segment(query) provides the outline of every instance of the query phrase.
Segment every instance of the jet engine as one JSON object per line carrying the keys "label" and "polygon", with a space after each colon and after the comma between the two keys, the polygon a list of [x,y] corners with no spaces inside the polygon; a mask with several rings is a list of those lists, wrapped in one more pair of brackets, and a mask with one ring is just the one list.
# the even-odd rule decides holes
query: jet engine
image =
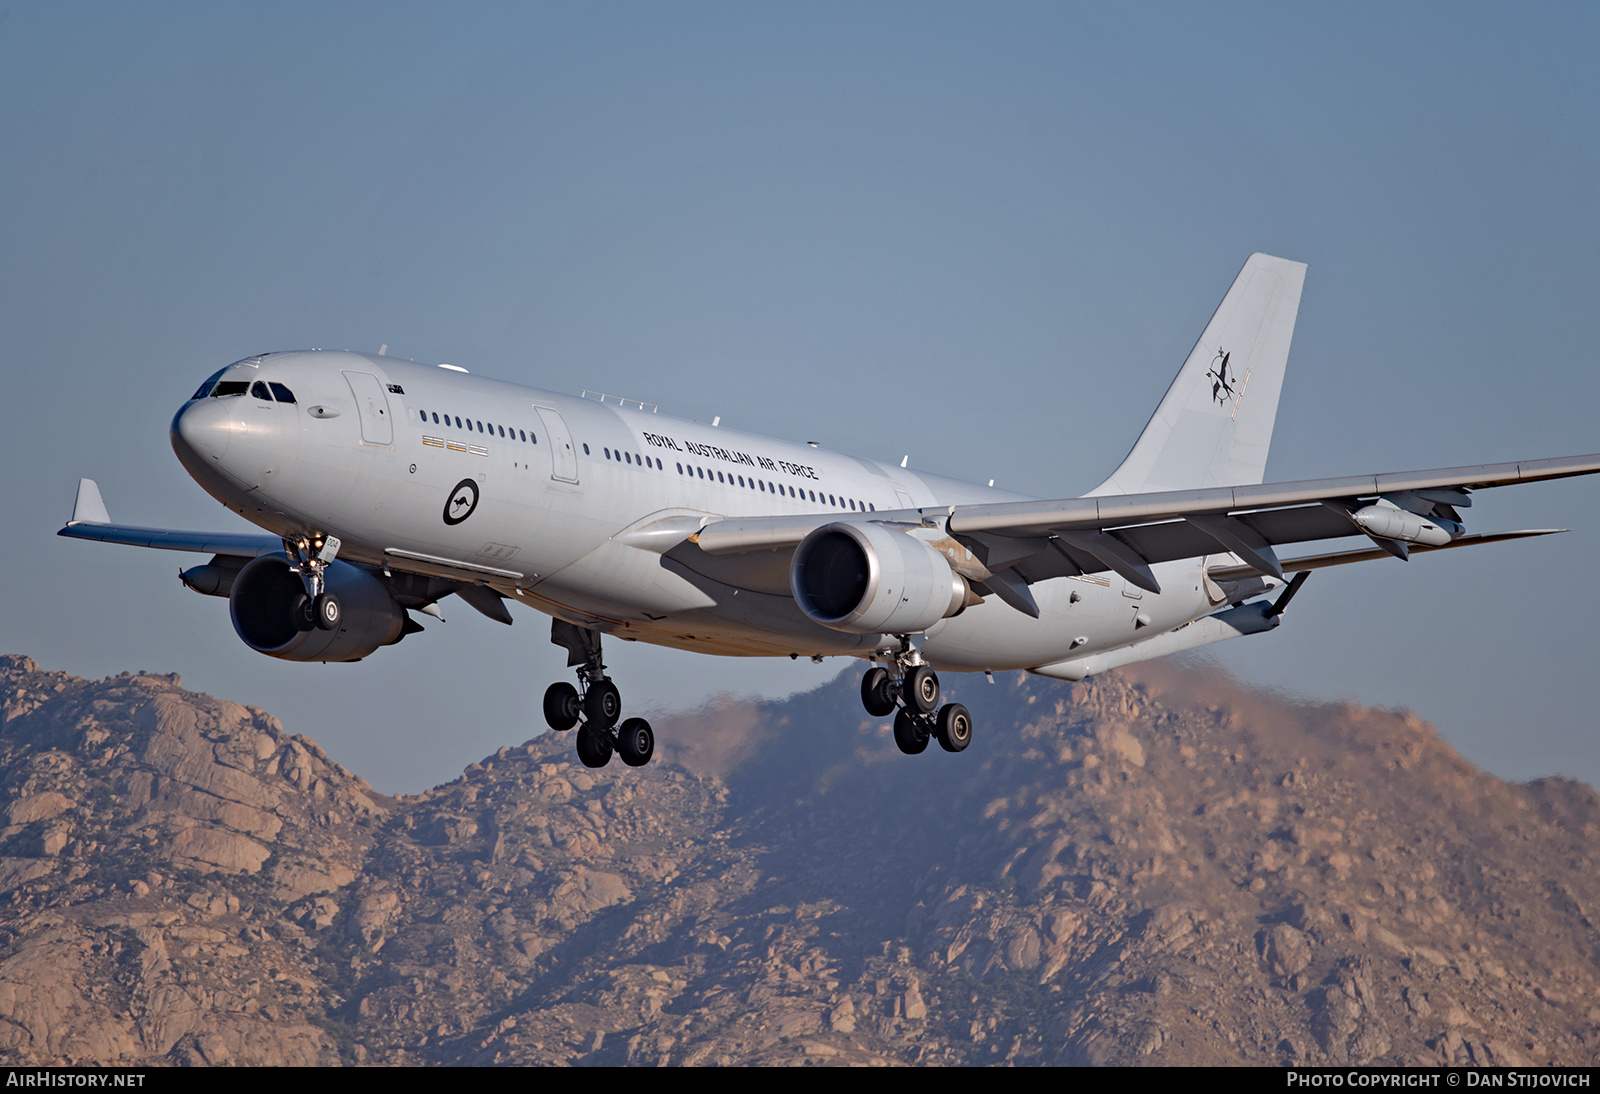
{"label": "jet engine", "polygon": [[812,530],[795,550],[790,567],[791,591],[801,608],[812,620],[833,629],[860,634],[910,634],[922,632],[940,620],[959,613],[971,600],[965,580],[953,571],[943,555],[921,540],[874,522],[838,522]]}
{"label": "jet engine", "polygon": [[340,662],[358,660],[384,645],[397,643],[407,630],[408,616],[381,581],[357,566],[335,560],[325,570],[326,589],[337,597],[343,613],[337,628],[301,630],[295,621],[306,594],[300,577],[285,554],[260,556],[243,567],[234,579],[229,597],[230,615],[237,634],[252,649],[277,658],[295,661]]}

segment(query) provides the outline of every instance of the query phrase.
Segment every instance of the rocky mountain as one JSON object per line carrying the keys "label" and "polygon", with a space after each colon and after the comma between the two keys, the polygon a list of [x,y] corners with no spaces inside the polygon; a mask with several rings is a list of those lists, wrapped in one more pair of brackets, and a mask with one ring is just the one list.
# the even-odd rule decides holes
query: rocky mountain
{"label": "rocky mountain", "polygon": [[980,728],[967,753],[899,755],[885,724],[862,715],[854,674],[782,704],[724,703],[658,725],[663,756],[647,769],[582,769],[563,734],[501,749],[452,782],[415,797],[386,798],[265,712],[182,690],[176,675],[80,680],[16,656],[0,658],[0,1053],[6,1063],[209,1064],[1594,1063],[1600,1043],[1600,883],[1594,866],[1600,796],[1563,779],[1514,786],[1475,770],[1411,714],[1304,703],[1248,690],[1207,669],[1155,665],[1072,686],[1013,674],[995,686],[956,681]]}

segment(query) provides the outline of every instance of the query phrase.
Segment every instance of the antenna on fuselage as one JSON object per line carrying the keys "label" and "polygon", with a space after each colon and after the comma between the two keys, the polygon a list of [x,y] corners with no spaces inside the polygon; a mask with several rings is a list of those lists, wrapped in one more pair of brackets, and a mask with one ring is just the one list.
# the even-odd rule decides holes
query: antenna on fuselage
{"label": "antenna on fuselage", "polygon": [[387,348],[387,344],[381,344],[378,354],[381,357],[386,355]]}

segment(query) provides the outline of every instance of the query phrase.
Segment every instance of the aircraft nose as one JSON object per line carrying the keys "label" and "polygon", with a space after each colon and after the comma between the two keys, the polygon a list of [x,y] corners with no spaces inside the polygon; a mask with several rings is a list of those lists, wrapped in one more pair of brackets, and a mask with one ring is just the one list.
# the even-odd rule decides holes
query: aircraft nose
{"label": "aircraft nose", "polygon": [[191,453],[220,460],[225,454],[234,431],[233,415],[223,399],[204,398],[187,403],[175,416],[171,431],[172,444],[181,454],[186,450]]}

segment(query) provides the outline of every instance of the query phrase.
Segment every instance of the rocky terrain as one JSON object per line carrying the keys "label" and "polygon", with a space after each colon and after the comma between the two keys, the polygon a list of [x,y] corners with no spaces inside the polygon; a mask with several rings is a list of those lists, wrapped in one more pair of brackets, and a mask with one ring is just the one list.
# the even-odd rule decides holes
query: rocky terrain
{"label": "rocky terrain", "polygon": [[185,691],[172,675],[78,679],[14,656],[0,659],[0,1054],[7,1064],[664,1064],[1595,1063],[1600,1045],[1600,883],[1594,863],[1600,800],[1588,786],[1558,779],[1514,786],[1474,770],[1413,715],[1264,696],[1202,669],[1155,665],[1072,686],[1011,674],[995,686],[956,680],[980,727],[967,753],[900,756],[885,725],[862,714],[852,671],[822,690],[774,705],[728,703],[657,725],[663,755],[648,769],[583,770],[562,734],[499,750],[452,782],[416,797],[385,798],[265,712]]}

